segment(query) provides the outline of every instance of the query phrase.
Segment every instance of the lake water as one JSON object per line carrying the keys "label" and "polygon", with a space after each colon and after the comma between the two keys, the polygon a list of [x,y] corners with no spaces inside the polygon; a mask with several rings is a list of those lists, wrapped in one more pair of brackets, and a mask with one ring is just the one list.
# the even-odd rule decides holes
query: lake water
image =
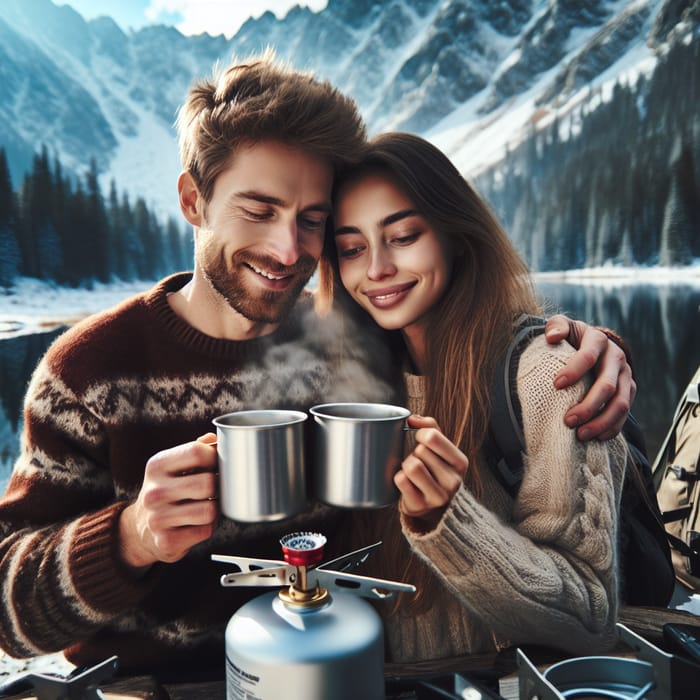
{"label": "lake water", "polygon": [[[625,338],[633,352],[638,390],[633,411],[645,430],[650,454],[655,454],[665,434],[680,394],[700,362],[700,283],[674,284],[588,284],[539,281],[539,291],[558,308],[571,316],[616,329]],[[28,334],[0,340],[0,489],[4,488],[18,449],[22,402],[27,382],[36,363],[48,345],[60,333],[58,329],[48,332]]]}

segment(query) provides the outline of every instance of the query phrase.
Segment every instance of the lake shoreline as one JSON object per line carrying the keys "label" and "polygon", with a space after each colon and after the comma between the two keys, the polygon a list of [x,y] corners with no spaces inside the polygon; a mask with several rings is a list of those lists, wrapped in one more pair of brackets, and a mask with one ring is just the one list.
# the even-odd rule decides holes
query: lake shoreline
{"label": "lake shoreline", "polygon": [[[0,292],[2,307],[0,314],[0,340],[27,334],[48,332],[62,326],[71,325],[92,314],[111,307],[128,297],[146,290],[155,284],[157,280],[107,283],[96,283],[89,288],[64,287],[31,278],[22,278],[12,287]],[[592,285],[610,289],[631,285],[649,284],[656,286],[675,286],[680,285],[700,288],[700,260],[692,265],[681,267],[620,267],[607,265],[594,268],[548,272],[533,272],[532,276],[535,283],[550,284]]]}
{"label": "lake shoreline", "polygon": [[687,285],[700,287],[700,261],[692,265],[680,267],[627,267],[605,266],[574,270],[531,273],[535,282],[550,282],[572,284],[587,284],[602,285],[611,287],[648,284],[656,286],[664,286]]}

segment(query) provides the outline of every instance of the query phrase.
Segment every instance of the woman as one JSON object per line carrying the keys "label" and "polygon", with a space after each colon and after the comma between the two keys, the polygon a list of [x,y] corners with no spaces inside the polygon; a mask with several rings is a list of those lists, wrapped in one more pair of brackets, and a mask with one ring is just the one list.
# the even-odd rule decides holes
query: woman
{"label": "woman", "polygon": [[598,652],[614,644],[618,586],[615,557],[617,514],[625,464],[625,445],[622,438],[582,443],[564,423],[564,414],[586,393],[583,382],[561,391],[554,388],[552,378],[574,351],[565,343],[550,347],[540,335],[522,352],[517,379],[527,451],[525,473],[517,498],[510,498],[486,465],[482,454],[489,418],[489,390],[495,365],[512,337],[514,320],[521,314],[540,312],[527,270],[486,205],[439,150],[416,136],[397,133],[379,136],[371,142],[359,165],[339,178],[334,199],[334,235],[329,238],[320,273],[322,303],[354,301],[376,324],[392,334],[399,362],[403,362],[416,444],[394,479],[401,494],[397,509],[357,514],[356,537],[364,545],[381,531],[384,545],[377,573],[415,583],[422,595],[413,600],[404,597],[392,611],[385,611],[389,660],[400,662],[496,650],[513,644],[540,643],[574,652]]}

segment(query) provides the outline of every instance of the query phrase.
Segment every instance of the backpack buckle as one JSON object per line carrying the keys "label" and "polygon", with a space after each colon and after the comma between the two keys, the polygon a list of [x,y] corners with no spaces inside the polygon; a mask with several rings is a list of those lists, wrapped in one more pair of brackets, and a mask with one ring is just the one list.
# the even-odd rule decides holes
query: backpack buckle
{"label": "backpack buckle", "polygon": [[676,476],[678,480],[689,482],[693,482],[698,480],[698,475],[696,472],[692,472],[682,466],[673,464],[675,465],[669,465],[668,469],[673,472]]}

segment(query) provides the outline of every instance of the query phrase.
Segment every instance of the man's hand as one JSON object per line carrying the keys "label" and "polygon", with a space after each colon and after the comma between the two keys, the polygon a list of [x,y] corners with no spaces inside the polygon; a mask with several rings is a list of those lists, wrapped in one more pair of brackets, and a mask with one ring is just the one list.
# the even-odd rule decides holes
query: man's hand
{"label": "man's hand", "polygon": [[208,434],[197,440],[159,452],[148,460],[141,489],[135,502],[123,510],[120,521],[120,549],[123,560],[134,569],[141,569],[159,561],[171,563],[180,560],[195,545],[211,537],[219,511],[217,499],[218,483],[216,475],[217,461],[216,449],[212,444],[216,439],[216,435]]}
{"label": "man's hand", "polygon": [[408,419],[409,426],[418,429],[415,434],[416,448],[403,460],[401,468],[394,476],[394,481],[401,494],[399,508],[404,515],[420,521],[420,529],[426,531],[431,529],[436,525],[449,502],[460,487],[469,465],[469,461],[462,451],[443,434],[433,418],[412,415]]}
{"label": "man's hand", "polygon": [[601,440],[609,439],[619,433],[626,420],[636,392],[636,385],[624,351],[601,331],[582,321],[573,321],[562,315],[551,316],[547,323],[545,333],[548,342],[554,344],[566,339],[577,351],[555,377],[554,382],[556,388],[563,388],[571,385],[582,378],[588,370],[594,370],[596,377],[593,384],[581,402],[570,409],[565,416],[565,422],[570,427],[577,427],[577,435],[582,441],[597,438]]}

